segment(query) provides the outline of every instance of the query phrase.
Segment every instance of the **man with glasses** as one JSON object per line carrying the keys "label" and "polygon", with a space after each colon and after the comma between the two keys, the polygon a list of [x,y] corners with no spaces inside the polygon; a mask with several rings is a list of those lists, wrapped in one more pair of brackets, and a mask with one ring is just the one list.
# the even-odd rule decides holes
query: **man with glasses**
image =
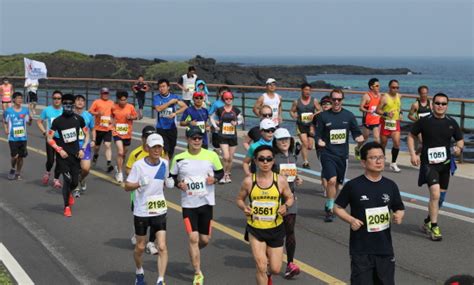
{"label": "man with glasses", "polygon": [[[261,139],[261,133],[260,126],[258,125],[253,127],[247,132],[247,134],[244,139],[243,143],[244,149],[248,150],[251,144]],[[260,121],[266,118],[271,119],[273,115],[272,116],[272,111],[271,107],[267,105],[263,105],[261,108],[260,115]]]}
{"label": "man with glasses", "polygon": [[193,95],[193,105],[187,108],[183,113],[180,123],[181,126],[188,126],[186,127],[196,126],[202,129],[203,135],[203,148],[208,149],[208,139],[207,132],[209,131],[209,127],[208,123],[209,115],[208,110],[204,107],[204,103],[205,93],[201,92],[195,92]]}
{"label": "man with glasses", "polygon": [[[53,104],[43,109],[41,113],[40,117],[37,121],[38,128],[39,128],[43,136],[46,138],[47,132],[49,132],[51,125],[55,119],[61,115],[63,111],[61,104],[62,96],[62,92],[56,89],[52,94]],[[42,185],[48,185],[51,174],[50,173],[55,161],[56,152],[54,150],[46,141],[46,154],[47,158],[46,165],[46,171],[42,178]],[[57,189],[61,189],[62,185],[59,179],[60,174],[56,166],[54,173],[53,187]],[[44,126],[44,122],[46,122],[46,129]],[[57,133],[53,136],[57,138]]]}
{"label": "man with glasses", "polygon": [[272,119],[266,118],[268,119],[263,119],[260,123],[260,127],[261,139],[251,144],[244,159],[242,164],[245,175],[249,176],[253,173],[255,173],[255,164],[251,163],[254,156],[254,152],[259,146],[264,145],[272,146],[273,140],[273,136],[276,129],[276,125]]}
{"label": "man with glasses", "polygon": [[170,92],[170,82],[166,79],[160,79],[157,84],[158,85],[159,93],[154,95],[153,100],[153,107],[157,112],[157,116],[156,127],[157,133],[161,135],[164,140],[164,149],[170,159],[172,159],[177,141],[177,116],[186,110],[187,106],[184,102],[180,100],[178,96]]}
{"label": "man with glasses", "polygon": [[317,119],[315,138],[318,145],[321,149],[320,159],[322,168],[321,174],[327,181],[327,200],[325,206],[326,215],[324,221],[327,222],[332,222],[335,217],[333,211],[334,203],[339,185],[343,184],[347,167],[349,151],[349,132],[351,133],[354,140],[360,145],[364,140],[353,113],[347,110],[342,108],[342,102],[344,98],[343,90],[335,89],[330,92],[332,103],[332,109],[324,112],[320,113]]}
{"label": "man with glasses", "polygon": [[[447,115],[447,111],[449,99],[447,95],[443,93],[438,93],[433,98],[433,106],[432,115],[422,118],[414,123],[408,137],[408,146],[412,165],[416,166],[420,166],[418,183],[419,187],[426,183],[430,193],[429,208],[429,215],[424,221],[423,230],[430,236],[433,241],[438,241],[442,240],[442,236],[438,222],[438,213],[444,202],[449,183],[450,175],[454,173],[455,167],[455,160],[454,156],[459,156],[463,150],[464,144],[463,136],[459,126],[455,119]],[[417,155],[415,148],[415,141],[420,133],[423,143],[421,155]],[[451,141],[453,137],[456,142],[451,148]]]}
{"label": "man with glasses", "polygon": [[314,143],[314,127],[312,124],[313,118],[319,113],[321,109],[316,98],[311,97],[311,86],[308,82],[301,85],[301,97],[293,102],[290,112],[291,117],[296,120],[296,127],[298,136],[300,139],[303,146],[301,150],[303,161],[303,168],[311,169],[308,160],[308,151],[312,150]]}
{"label": "man with glasses", "polygon": [[[391,235],[391,224],[401,224],[404,216],[404,207],[398,187],[395,182],[382,176],[385,164],[384,148],[378,142],[368,142],[361,148],[361,164],[364,169],[364,174],[351,180],[344,186],[336,200],[335,214],[351,226],[349,251],[351,259],[351,284],[395,284],[395,261]],[[350,214],[344,209],[350,205]]]}
{"label": "man with glasses", "polygon": [[[272,146],[266,145],[261,145],[255,149],[252,158],[257,167],[256,173],[250,176],[245,177],[235,202],[243,212],[247,219],[245,238],[249,242],[256,264],[256,280],[258,285],[263,285],[272,284],[272,280],[271,275],[280,273],[283,258],[283,248],[285,236],[284,217],[288,210],[294,204],[294,198],[287,181],[287,177],[273,172],[274,156]],[[245,202],[248,197],[249,203]]]}
{"label": "man with glasses", "polygon": [[170,169],[170,173],[174,180],[176,187],[181,190],[181,202],[182,212],[185,228],[189,238],[189,253],[192,265],[195,271],[193,283],[201,285],[204,283],[204,276],[201,270],[200,250],[208,245],[211,235],[211,224],[213,216],[213,206],[215,206],[215,183],[224,177],[224,169],[216,153],[202,148],[203,133],[201,128],[197,126],[190,126],[186,131],[186,135],[188,146],[187,150],[175,156],[172,161]]}
{"label": "man with glasses", "polygon": [[372,131],[374,142],[380,142],[380,131],[379,127],[380,123],[380,116],[376,112],[377,107],[380,101],[381,96],[380,93],[380,84],[378,78],[372,78],[368,81],[369,91],[362,96],[359,108],[360,111],[363,112],[363,119],[362,124],[363,126],[362,131],[365,141],[367,141],[370,135],[371,130]]}
{"label": "man with glasses", "polygon": [[277,127],[282,122],[282,118],[281,97],[276,92],[276,80],[272,78],[268,78],[266,82],[266,92],[261,95],[257,100],[254,105],[253,110],[254,114],[258,117],[260,116],[261,109],[263,105],[269,105],[272,109],[272,119]]}
{"label": "man with glasses", "polygon": [[378,107],[377,105],[376,113],[382,116],[380,123],[381,130],[380,133],[382,146],[385,148],[388,141],[388,137],[391,137],[392,141],[391,160],[390,169],[398,174],[401,170],[396,163],[400,148],[400,121],[402,120],[401,101],[401,97],[399,94],[399,82],[394,79],[389,81],[389,92],[382,95]]}

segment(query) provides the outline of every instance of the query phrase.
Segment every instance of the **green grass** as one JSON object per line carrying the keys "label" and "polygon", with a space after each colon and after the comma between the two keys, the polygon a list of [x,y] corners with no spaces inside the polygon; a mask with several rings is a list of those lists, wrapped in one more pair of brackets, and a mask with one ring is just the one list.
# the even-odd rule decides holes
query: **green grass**
{"label": "green grass", "polygon": [[7,269],[1,261],[0,262],[0,284],[5,285],[12,285],[17,284]]}
{"label": "green grass", "polygon": [[154,64],[150,66],[146,69],[144,74],[147,79],[155,79],[156,75],[159,74],[163,76],[165,76],[169,78],[176,78],[180,76],[186,72],[189,65],[188,63],[184,62],[178,62],[172,61],[170,62],[166,62],[162,63]]}

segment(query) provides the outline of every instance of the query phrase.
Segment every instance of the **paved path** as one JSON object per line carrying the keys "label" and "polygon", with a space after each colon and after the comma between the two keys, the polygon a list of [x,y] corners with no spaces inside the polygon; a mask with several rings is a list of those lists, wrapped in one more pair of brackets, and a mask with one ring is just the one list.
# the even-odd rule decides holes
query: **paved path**
{"label": "paved path", "polygon": [[[41,185],[40,179],[44,169],[44,141],[34,126],[29,131],[30,156],[26,159],[22,181],[8,181],[6,177],[9,163],[9,148],[4,139],[0,138],[0,163],[4,169],[0,177],[0,214],[1,224],[0,239],[36,284],[134,284],[134,267],[130,237],[132,233],[132,216],[129,209],[129,196],[113,180],[111,176],[104,174],[105,162],[101,156],[95,170],[88,179],[88,190],[73,207],[73,218],[62,217],[62,197],[59,191]],[[417,170],[410,167],[404,167],[401,174],[385,173],[389,178],[394,179],[405,194],[407,208],[404,224],[393,226],[393,236],[397,262],[396,278],[398,284],[428,284],[439,283],[457,273],[473,273],[474,262],[472,237],[474,233],[474,201],[472,191],[472,180],[460,177],[453,177],[447,199],[452,204],[440,218],[440,223],[445,239],[441,242],[432,242],[418,230],[423,219],[427,214],[426,205],[427,190],[416,186]],[[299,209],[296,231],[297,237],[297,247],[296,256],[304,271],[296,280],[287,281],[280,277],[274,278],[274,284],[311,284],[342,283],[349,282],[348,225],[339,220],[331,224],[323,223],[323,211],[324,199],[319,181],[317,163],[312,153],[313,172],[304,173],[307,181],[298,189]],[[224,186],[217,186],[214,229],[211,243],[202,253],[202,265],[207,284],[254,284],[254,265],[249,246],[242,239],[245,222],[244,216],[235,205],[234,200],[244,175],[237,160],[233,172],[234,183]],[[186,238],[180,212],[178,190],[167,190],[165,194],[169,201],[168,228],[169,265],[166,278],[167,284],[191,284],[193,274],[186,248]],[[156,276],[154,256],[145,255],[146,280],[150,284],[154,284]],[[358,163],[351,160],[347,178],[353,178],[361,173]],[[140,130],[143,124],[136,125],[136,130]],[[139,144],[138,140],[134,140],[133,147]],[[244,154],[243,149],[239,148],[239,153]]]}

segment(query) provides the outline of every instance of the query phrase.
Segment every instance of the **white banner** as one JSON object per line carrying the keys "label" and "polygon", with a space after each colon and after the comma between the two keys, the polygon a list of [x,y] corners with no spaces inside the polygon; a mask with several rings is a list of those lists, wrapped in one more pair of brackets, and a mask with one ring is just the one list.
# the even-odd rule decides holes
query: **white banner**
{"label": "white banner", "polygon": [[31,60],[27,58],[24,58],[25,76],[25,78],[34,79],[46,79],[47,77],[47,69],[45,63],[39,61]]}

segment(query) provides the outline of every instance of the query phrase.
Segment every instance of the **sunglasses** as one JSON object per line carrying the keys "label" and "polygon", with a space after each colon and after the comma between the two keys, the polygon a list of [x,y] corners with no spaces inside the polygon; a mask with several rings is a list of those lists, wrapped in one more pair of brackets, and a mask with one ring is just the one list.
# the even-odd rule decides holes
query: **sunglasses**
{"label": "sunglasses", "polygon": [[265,118],[271,118],[272,116],[272,114],[271,113],[263,114],[262,112],[261,116]]}
{"label": "sunglasses", "polygon": [[270,129],[263,129],[263,132],[270,133],[274,133],[276,129],[272,128]]}
{"label": "sunglasses", "polygon": [[202,140],[204,138],[201,136],[194,136],[190,138],[191,140],[196,141]]}
{"label": "sunglasses", "polygon": [[390,86],[391,89],[399,89],[399,86]]}
{"label": "sunglasses", "polygon": [[63,98],[59,97],[53,97],[53,100],[61,100]]}
{"label": "sunglasses", "polygon": [[199,100],[203,100],[203,97],[194,97],[194,99]]}
{"label": "sunglasses", "polygon": [[380,87],[380,85],[371,85],[374,87]]}
{"label": "sunglasses", "polygon": [[270,156],[269,157],[265,157],[261,156],[262,157],[258,157],[257,160],[260,162],[272,162],[274,158]]}
{"label": "sunglasses", "polygon": [[331,98],[331,100],[336,102],[340,102],[344,99],[342,98]]}
{"label": "sunglasses", "polygon": [[440,106],[440,105],[443,106],[445,106],[449,104],[446,102],[434,102],[434,104]]}
{"label": "sunglasses", "polygon": [[233,98],[225,98],[224,100],[226,101],[231,100],[233,100]]}
{"label": "sunglasses", "polygon": [[333,104],[330,102],[326,102],[321,104],[323,105],[321,106],[328,106]]}

